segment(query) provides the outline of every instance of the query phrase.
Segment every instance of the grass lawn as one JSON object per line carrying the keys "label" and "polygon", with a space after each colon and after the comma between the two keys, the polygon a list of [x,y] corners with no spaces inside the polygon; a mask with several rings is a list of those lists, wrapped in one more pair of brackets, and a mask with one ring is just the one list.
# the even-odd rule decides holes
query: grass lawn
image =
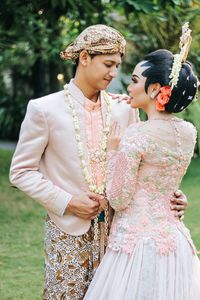
{"label": "grass lawn", "polygon": [[[35,202],[16,189],[10,187],[8,180],[8,172],[12,151],[0,150],[0,300],[40,300],[43,287],[43,266],[44,262],[43,255],[43,228],[45,213],[43,209]],[[193,239],[198,249],[200,250],[200,177],[200,159],[193,159],[188,172],[183,181],[182,190],[187,194],[189,202],[189,206],[185,215],[185,222],[191,230]]]}
{"label": "grass lawn", "polygon": [[45,214],[43,209],[35,202],[16,189],[10,187],[8,180],[8,172],[10,161],[12,155],[11,151],[0,150],[0,300],[36,300],[41,299],[41,297],[43,286],[43,267],[44,263],[43,256],[43,227]]}

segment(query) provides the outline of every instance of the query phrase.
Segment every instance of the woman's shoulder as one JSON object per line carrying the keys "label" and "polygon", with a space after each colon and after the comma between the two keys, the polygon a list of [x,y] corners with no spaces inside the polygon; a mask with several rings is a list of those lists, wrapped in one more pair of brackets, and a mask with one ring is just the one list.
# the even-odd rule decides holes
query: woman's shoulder
{"label": "woman's shoulder", "polygon": [[136,123],[134,123],[128,126],[125,132],[125,133],[127,136],[131,135],[129,136],[134,135],[138,135],[138,136],[142,134],[143,134],[144,130],[143,131],[146,122],[144,121],[140,121]]}
{"label": "woman's shoulder", "polygon": [[147,138],[145,134],[143,129],[145,124],[145,122],[141,121],[140,122],[132,124],[126,129],[124,134],[123,139],[124,141],[141,147],[143,148],[144,147],[147,145]]}
{"label": "woman's shoulder", "polygon": [[[131,125],[127,128],[131,131],[129,132],[136,132],[140,133],[145,134],[145,132],[149,132],[149,128],[156,128],[156,127],[160,128],[160,123],[156,121],[161,121],[163,120],[155,119],[151,120],[141,121],[139,122]],[[168,122],[172,121],[173,122],[179,126],[183,127],[186,132],[196,134],[197,132],[196,127],[190,122],[182,119],[180,118],[174,117],[166,121]],[[166,122],[164,119],[163,121]]]}
{"label": "woman's shoulder", "polygon": [[183,126],[185,126],[186,129],[191,132],[196,132],[197,131],[196,128],[191,122],[184,120],[181,119],[181,122]]}
{"label": "woman's shoulder", "polygon": [[182,126],[183,132],[185,136],[185,137],[192,138],[195,140],[196,140],[197,134],[197,130],[195,126],[190,122],[182,119],[178,119],[180,120],[180,125]]}

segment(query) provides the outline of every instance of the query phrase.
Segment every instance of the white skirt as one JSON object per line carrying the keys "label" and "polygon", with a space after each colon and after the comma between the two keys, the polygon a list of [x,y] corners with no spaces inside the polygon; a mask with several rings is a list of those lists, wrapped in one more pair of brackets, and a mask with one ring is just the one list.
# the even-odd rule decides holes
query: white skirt
{"label": "white skirt", "polygon": [[193,254],[191,247],[186,239],[181,232],[177,231],[177,251],[168,255],[162,256],[156,253],[155,245],[152,240],[141,240],[137,245],[132,256],[122,252],[116,252],[108,249],[94,277],[83,300],[200,300],[200,262],[197,256]]}

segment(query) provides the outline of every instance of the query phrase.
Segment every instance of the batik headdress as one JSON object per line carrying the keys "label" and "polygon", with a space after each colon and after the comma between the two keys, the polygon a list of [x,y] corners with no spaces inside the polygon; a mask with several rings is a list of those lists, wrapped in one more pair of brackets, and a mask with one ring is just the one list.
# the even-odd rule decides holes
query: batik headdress
{"label": "batik headdress", "polygon": [[124,56],[125,52],[125,48],[126,42],[123,36],[118,31],[111,27],[102,24],[98,24],[89,27],[84,30],[65,50],[60,53],[61,58],[65,60],[75,60],[78,58],[81,51],[84,50],[88,51],[89,54],[110,54],[119,53]]}

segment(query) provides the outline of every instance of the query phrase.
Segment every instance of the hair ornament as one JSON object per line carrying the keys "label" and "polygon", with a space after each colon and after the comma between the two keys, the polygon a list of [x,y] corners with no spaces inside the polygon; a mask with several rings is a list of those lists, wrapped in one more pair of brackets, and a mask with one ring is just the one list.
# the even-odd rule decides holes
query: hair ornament
{"label": "hair ornament", "polygon": [[189,30],[189,24],[187,21],[182,27],[182,34],[180,38],[179,49],[180,47],[180,53],[174,55],[174,59],[171,72],[169,76],[170,80],[171,79],[169,83],[172,89],[176,86],[179,78],[179,74],[182,66],[182,63],[185,62],[187,57],[190,45],[192,40],[191,33],[192,32],[190,28]]}
{"label": "hair ornament", "polygon": [[159,93],[156,98],[156,110],[161,111],[165,111],[165,105],[169,102],[171,95],[171,86],[163,86],[162,88],[161,86]]}
{"label": "hair ornament", "polygon": [[194,84],[194,86],[196,89],[196,93],[194,99],[194,101],[197,101],[198,99],[198,94],[200,85],[200,81],[198,79],[196,75],[197,80],[197,84]]}

